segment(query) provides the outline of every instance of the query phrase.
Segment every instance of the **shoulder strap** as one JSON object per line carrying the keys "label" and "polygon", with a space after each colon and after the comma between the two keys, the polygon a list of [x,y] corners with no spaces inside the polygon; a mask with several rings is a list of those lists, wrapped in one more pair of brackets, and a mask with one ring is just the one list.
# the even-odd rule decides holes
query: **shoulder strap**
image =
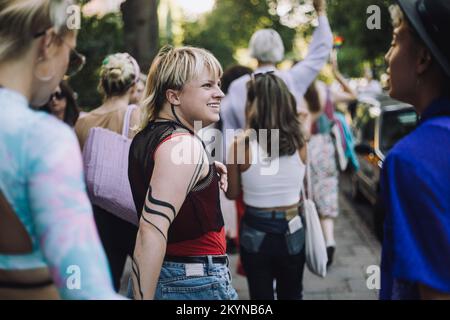
{"label": "shoulder strap", "polygon": [[306,187],[308,190],[307,194],[308,196],[307,198],[305,191],[305,186],[302,187],[302,196],[303,200],[311,199],[313,198],[312,189],[311,179],[310,170],[311,170],[310,161],[309,147],[307,143],[306,148],[306,159],[305,178],[303,179],[306,179]]}
{"label": "shoulder strap", "polygon": [[128,137],[129,128],[129,124],[131,116],[132,113],[137,106],[133,104],[134,105],[129,105],[125,114],[123,126],[122,132],[122,136],[127,137]]}

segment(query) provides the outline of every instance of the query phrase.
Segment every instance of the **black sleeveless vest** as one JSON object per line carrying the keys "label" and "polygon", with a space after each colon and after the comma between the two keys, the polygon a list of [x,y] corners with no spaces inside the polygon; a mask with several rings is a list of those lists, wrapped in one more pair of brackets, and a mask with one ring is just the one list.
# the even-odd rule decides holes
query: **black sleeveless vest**
{"label": "black sleeveless vest", "polygon": [[[168,244],[196,239],[207,233],[212,231],[219,232],[224,225],[224,222],[220,206],[219,186],[218,185],[219,179],[214,164],[210,164],[208,175],[200,181],[186,197],[176,217],[168,230]],[[139,218],[141,215],[154,166],[154,153],[159,144],[178,129],[188,130],[176,122],[171,121],[157,122],[152,121],[140,132],[135,136],[130,147],[128,173],[131,188],[134,201]]]}

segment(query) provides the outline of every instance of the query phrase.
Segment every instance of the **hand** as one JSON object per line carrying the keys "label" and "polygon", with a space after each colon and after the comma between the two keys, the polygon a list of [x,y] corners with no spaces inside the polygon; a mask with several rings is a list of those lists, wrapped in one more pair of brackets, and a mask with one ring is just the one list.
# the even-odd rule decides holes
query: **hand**
{"label": "hand", "polygon": [[220,176],[219,187],[225,192],[227,191],[228,187],[228,183],[227,170],[226,166],[222,163],[217,161],[214,161],[215,167],[217,171]]}
{"label": "hand", "polygon": [[313,0],[313,4],[315,11],[316,9],[317,14],[324,14],[326,11],[326,0]]}

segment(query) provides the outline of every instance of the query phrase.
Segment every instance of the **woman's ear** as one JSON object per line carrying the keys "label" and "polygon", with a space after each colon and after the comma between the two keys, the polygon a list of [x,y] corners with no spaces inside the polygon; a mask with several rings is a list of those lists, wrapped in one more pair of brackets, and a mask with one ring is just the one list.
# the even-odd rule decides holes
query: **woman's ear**
{"label": "woman's ear", "polygon": [[430,67],[432,63],[432,58],[431,54],[428,49],[422,46],[417,51],[418,58],[416,70],[417,70],[418,75],[421,75],[427,71]]}
{"label": "woman's ear", "polygon": [[178,106],[182,103],[181,102],[179,98],[179,92],[178,90],[168,89],[166,92],[166,98],[169,103],[174,106]]}
{"label": "woman's ear", "polygon": [[39,61],[41,61],[46,60],[51,58],[54,50],[55,48],[55,39],[56,35],[54,31],[54,28],[49,28],[45,33],[40,39],[39,44],[39,53],[38,57]]}

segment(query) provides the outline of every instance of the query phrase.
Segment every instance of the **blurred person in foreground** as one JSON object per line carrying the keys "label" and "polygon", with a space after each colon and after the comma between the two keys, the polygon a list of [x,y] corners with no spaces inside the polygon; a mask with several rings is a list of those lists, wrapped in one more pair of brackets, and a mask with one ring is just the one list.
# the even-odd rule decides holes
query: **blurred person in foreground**
{"label": "blurred person in foreground", "polygon": [[70,75],[80,69],[85,59],[75,51],[77,35],[76,30],[69,30],[66,23],[68,7],[76,4],[75,1],[39,0],[2,0],[0,4],[0,157],[0,275],[0,299],[113,299],[121,297],[114,292],[106,258],[97,233],[82,173],[82,162],[76,138],[72,130],[51,115],[33,110],[29,105],[40,106],[46,103],[66,72]]}
{"label": "blurred person in foreground", "polygon": [[391,8],[394,25],[393,39],[390,49],[385,58],[388,64],[389,84],[389,93],[391,97],[412,104],[420,117],[418,127],[410,134],[398,142],[388,155],[383,165],[381,180],[381,191],[383,203],[386,211],[385,236],[383,244],[381,270],[381,299],[450,299],[450,161],[448,156],[450,148],[450,44],[447,37],[450,32],[450,2],[446,0],[398,0],[398,5]]}

